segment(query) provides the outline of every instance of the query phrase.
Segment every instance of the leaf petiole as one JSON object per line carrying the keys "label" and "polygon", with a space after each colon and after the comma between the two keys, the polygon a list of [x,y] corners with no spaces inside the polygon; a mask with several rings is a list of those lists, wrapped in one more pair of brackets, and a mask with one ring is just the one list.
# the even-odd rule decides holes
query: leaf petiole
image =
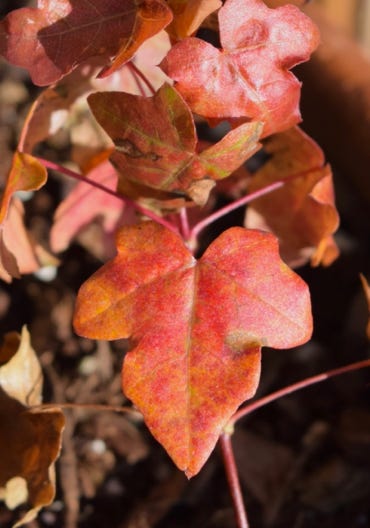
{"label": "leaf petiole", "polygon": [[282,187],[287,183],[295,179],[306,176],[306,175],[321,169],[321,167],[315,167],[308,170],[297,173],[281,180],[279,180],[268,185],[239,199],[216,211],[199,222],[190,230],[189,239],[190,247],[194,244],[201,231],[209,225],[238,208],[246,205],[257,199],[262,197]]}
{"label": "leaf petiole", "polygon": [[[131,71],[134,77],[140,81],[142,81],[146,86],[149,90],[152,95],[153,95],[157,92],[156,91],[154,87],[143,73],[135,64],[132,60],[127,65]],[[145,96],[145,93],[142,93],[143,96]]]}
{"label": "leaf petiole", "polygon": [[367,359],[334,369],[322,373],[308,378],[278,390],[264,397],[260,398],[253,402],[244,406],[236,412],[226,426],[228,428],[233,428],[236,422],[240,419],[248,415],[254,411],[280,398],[297,391],[336,376],[341,375],[356,370],[367,367],[370,367],[370,359]]}

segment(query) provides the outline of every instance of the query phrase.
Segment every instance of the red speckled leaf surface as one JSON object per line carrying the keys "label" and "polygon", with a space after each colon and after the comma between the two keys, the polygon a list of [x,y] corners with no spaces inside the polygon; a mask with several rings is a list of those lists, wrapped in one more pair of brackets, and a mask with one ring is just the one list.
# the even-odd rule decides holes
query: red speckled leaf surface
{"label": "red speckled leaf surface", "polygon": [[[172,13],[164,1],[160,0],[83,0],[39,0],[36,8],[22,8],[11,12],[0,24],[0,52],[9,62],[28,69],[34,83],[41,86],[53,83],[85,61],[93,57],[105,57],[108,65],[103,74],[107,75],[129,60],[144,41],[164,28],[172,19]],[[111,56],[115,57],[111,63]]]}
{"label": "red speckled leaf surface", "polygon": [[206,117],[220,119],[237,118],[265,121],[264,136],[290,127],[301,120],[298,105],[300,93],[300,83],[289,70],[295,65],[307,60],[318,44],[319,38],[317,28],[310,19],[294,6],[288,5],[272,10],[267,7],[262,0],[228,0],[219,11],[221,50],[198,38],[186,38],[174,46],[162,63],[163,70],[175,81],[175,86],[183,96],[194,112]]}
{"label": "red speckled leaf surface", "polygon": [[96,339],[131,338],[132,348],[125,358],[123,370],[123,389],[141,411],[151,432],[164,447],[177,465],[190,477],[199,471],[209,456],[224,426],[240,404],[255,393],[260,373],[260,348],[264,345],[279,348],[295,346],[309,339],[312,329],[309,292],[305,283],[280,260],[276,238],[271,234],[235,227],[226,231],[212,243],[199,261],[195,260],[179,236],[157,224],[148,222],[120,229],[117,239],[118,255],[87,280],[79,291],[74,318],[75,329],[81,335]]}
{"label": "red speckled leaf surface", "polygon": [[198,204],[205,204],[215,180],[225,178],[260,148],[258,141],[261,130],[261,122],[244,123],[228,133],[215,145],[197,154],[197,139],[193,117],[189,108],[177,91],[166,83],[153,97],[137,96],[120,92],[104,92],[91,94],[88,100],[95,117],[112,139],[116,148],[110,159],[121,175],[120,180],[126,180],[153,188],[157,190],[187,194]]}

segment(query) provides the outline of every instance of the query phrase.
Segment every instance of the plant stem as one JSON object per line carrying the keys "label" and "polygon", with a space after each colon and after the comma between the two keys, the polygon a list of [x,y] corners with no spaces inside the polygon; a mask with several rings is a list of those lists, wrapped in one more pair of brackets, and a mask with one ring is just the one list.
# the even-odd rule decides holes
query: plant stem
{"label": "plant stem", "polygon": [[228,423],[227,428],[233,428],[234,424],[240,419],[248,415],[261,407],[289,394],[328,379],[342,374],[370,366],[370,359],[357,362],[345,366],[330,370],[320,374],[310,377],[298,382],[276,391],[251,403],[246,405],[234,414]]}
{"label": "plant stem", "polygon": [[121,200],[127,205],[132,207],[142,214],[153,220],[157,223],[162,225],[177,234],[179,234],[178,229],[171,223],[132,200],[124,196],[123,196],[99,183],[92,180],[78,173],[60,165],[45,159],[38,157],[36,157],[45,167],[56,171],[82,182],[88,184]]}
{"label": "plant stem", "polygon": [[131,63],[130,61],[127,65],[134,80],[139,91],[141,96],[146,97],[147,95],[144,87],[143,84],[142,78],[138,76],[137,69],[133,68]]}
{"label": "plant stem", "polygon": [[225,432],[220,435],[220,443],[224,464],[226,474],[233,503],[234,510],[237,528],[249,528],[249,525],[242,495],[240,483],[236,466],[231,440],[230,433]]}
{"label": "plant stem", "polygon": [[154,87],[140,69],[136,66],[134,62],[130,61],[128,64],[128,66],[134,74],[135,75],[145,84],[153,96],[156,92],[156,91]]}
{"label": "plant stem", "polygon": [[250,194],[243,197],[216,211],[212,214],[207,217],[196,224],[190,232],[189,237],[190,240],[193,241],[197,238],[200,232],[206,227],[215,221],[236,209],[247,204],[253,200],[265,195],[283,186],[285,181],[278,181]]}
{"label": "plant stem", "polygon": [[215,221],[238,208],[243,206],[280,188],[291,181],[307,175],[318,170],[322,170],[322,167],[313,167],[311,169],[294,174],[270,184],[231,203],[227,206],[223,207],[199,222],[191,229],[189,236],[189,240],[192,244],[196,240],[200,232],[206,227]]}

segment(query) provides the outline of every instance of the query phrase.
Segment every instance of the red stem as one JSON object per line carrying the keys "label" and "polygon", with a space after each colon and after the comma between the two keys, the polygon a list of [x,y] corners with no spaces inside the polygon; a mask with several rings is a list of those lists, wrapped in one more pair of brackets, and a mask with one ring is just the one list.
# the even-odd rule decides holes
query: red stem
{"label": "red stem", "polygon": [[129,61],[128,66],[132,71],[147,87],[153,96],[156,92],[156,91],[154,87],[143,73],[134,63],[135,62]]}
{"label": "red stem", "polygon": [[38,157],[35,158],[46,167],[66,175],[84,183],[88,184],[117,198],[124,202],[125,204],[134,208],[139,212],[159,224],[163,225],[174,233],[179,234],[178,229],[171,223],[165,220],[151,211],[143,207],[134,201],[124,196],[123,196],[99,183],[91,180],[88,178],[65,167],[45,159]]}
{"label": "red stem", "polygon": [[133,68],[131,63],[130,61],[127,65],[133,78],[134,78],[136,85],[139,91],[141,96],[146,97],[147,95],[145,90],[143,86],[143,82],[141,78],[138,75],[136,69]]}
{"label": "red stem", "polygon": [[200,232],[206,227],[215,221],[236,209],[250,202],[255,199],[265,195],[283,186],[285,182],[280,181],[269,185],[266,187],[248,195],[240,199],[235,201],[228,205],[218,210],[201,221],[196,224],[190,232],[190,236],[189,237],[191,241],[196,240]]}
{"label": "red stem", "polygon": [[236,466],[231,440],[230,434],[223,432],[220,437],[220,444],[222,452],[225,470],[230,491],[233,503],[233,506],[236,519],[237,528],[249,528],[249,525],[243,499],[240,483]]}
{"label": "red stem", "polygon": [[256,191],[245,196],[218,210],[195,225],[190,232],[189,237],[190,242],[193,243],[197,238],[200,232],[206,227],[215,221],[236,209],[249,203],[258,198],[277,190],[290,181],[322,169],[322,167],[314,167],[314,168],[294,174],[288,177],[270,184]]}
{"label": "red stem", "polygon": [[226,428],[232,428],[237,421],[263,406],[291,393],[339,375],[366,367],[370,367],[370,359],[357,362],[341,367],[310,377],[281,389],[276,391],[249,404],[248,404],[235,413],[229,422]]}

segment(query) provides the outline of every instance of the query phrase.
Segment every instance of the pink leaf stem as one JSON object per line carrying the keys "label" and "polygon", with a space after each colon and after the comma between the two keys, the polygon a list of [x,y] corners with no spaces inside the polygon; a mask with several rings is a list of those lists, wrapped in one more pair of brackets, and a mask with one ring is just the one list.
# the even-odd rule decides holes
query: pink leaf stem
{"label": "pink leaf stem", "polygon": [[232,429],[235,423],[240,419],[248,415],[259,408],[287,395],[312,385],[326,380],[333,377],[366,367],[370,367],[370,358],[341,367],[310,377],[298,382],[276,391],[251,403],[246,405],[236,412],[228,423],[227,427]]}

